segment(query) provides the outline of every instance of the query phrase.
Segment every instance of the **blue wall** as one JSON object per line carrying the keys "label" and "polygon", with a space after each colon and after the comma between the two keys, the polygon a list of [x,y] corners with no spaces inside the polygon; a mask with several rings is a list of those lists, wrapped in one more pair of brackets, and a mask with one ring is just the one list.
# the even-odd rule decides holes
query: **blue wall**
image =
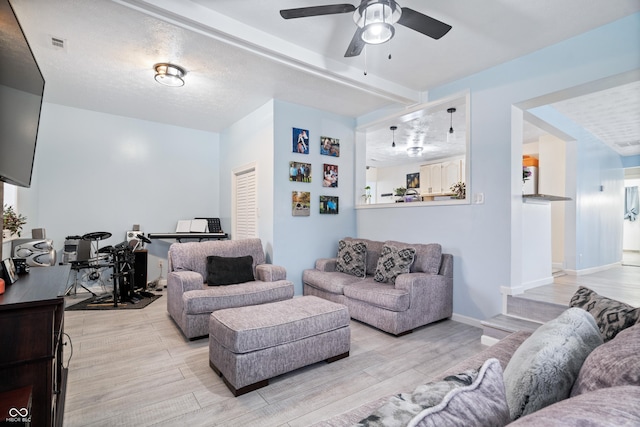
{"label": "blue wall", "polygon": [[[32,187],[28,189],[19,188],[19,210],[29,218],[25,227],[27,237],[32,227],[44,227],[60,254],[66,236],[98,231],[112,232],[112,238],[101,242],[101,246],[122,242],[133,224],[140,224],[143,232],[171,232],[175,230],[177,220],[205,216],[219,216],[218,135],[212,133],[63,106],[46,102],[43,107],[34,167]],[[155,240],[148,248],[151,254],[165,259],[169,243]],[[150,262],[149,278],[154,279],[159,272],[157,262]],[[166,261],[163,265],[166,275]]]}
{"label": "blue wall", "polygon": [[481,205],[376,209],[359,210],[357,214],[358,236],[378,239],[392,238],[412,242],[441,242],[444,251],[454,254],[454,313],[482,320],[502,311],[500,287],[512,288],[520,285],[522,259],[520,254],[524,233],[536,230],[524,230],[521,221],[522,214],[520,166],[523,140],[512,140],[512,122],[513,106],[530,99],[635,69],[640,68],[640,14],[636,14],[605,26],[520,58],[446,85],[429,90],[429,99],[434,100],[471,90],[471,177],[469,193],[485,193],[485,203]]}
{"label": "blue wall", "polygon": [[[354,185],[354,127],[355,123],[353,119],[327,112],[281,101],[275,101],[275,126],[274,221],[274,263],[286,266],[289,279],[295,283],[297,295],[302,293],[302,273],[304,269],[313,268],[317,258],[335,256],[337,252],[337,243],[340,238],[347,236],[355,236]],[[292,217],[291,199],[293,191],[309,191],[311,195],[311,208],[309,217]],[[289,182],[289,161],[300,161],[312,164],[312,183]],[[309,130],[309,155],[292,152],[292,127]],[[319,214],[319,195],[335,196],[339,197],[339,215]],[[336,138],[340,141],[340,157],[320,155],[320,136]],[[324,163],[338,166],[338,188],[322,187]]]}

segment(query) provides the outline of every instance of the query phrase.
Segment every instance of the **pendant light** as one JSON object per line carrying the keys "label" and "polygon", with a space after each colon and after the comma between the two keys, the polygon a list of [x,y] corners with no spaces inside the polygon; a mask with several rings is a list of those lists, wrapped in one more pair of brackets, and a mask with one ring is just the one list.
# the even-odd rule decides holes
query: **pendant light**
{"label": "pendant light", "polygon": [[390,131],[391,129],[393,134],[392,139],[392,148],[394,148],[396,147],[395,140],[395,130],[397,130],[397,125],[396,127],[395,125],[390,127]]}
{"label": "pendant light", "polygon": [[456,108],[451,107],[453,108],[448,108],[447,111],[450,115],[450,127],[447,136],[447,142],[451,142],[454,136],[454,130],[452,126],[452,114],[456,112]]}

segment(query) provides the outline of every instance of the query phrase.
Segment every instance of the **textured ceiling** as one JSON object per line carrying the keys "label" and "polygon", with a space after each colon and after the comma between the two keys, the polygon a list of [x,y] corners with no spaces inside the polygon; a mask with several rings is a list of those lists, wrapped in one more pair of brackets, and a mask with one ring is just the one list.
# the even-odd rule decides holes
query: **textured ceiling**
{"label": "textured ceiling", "polygon": [[[46,80],[45,100],[69,106],[210,131],[219,132],[273,98],[320,109],[355,118],[383,108],[391,111],[416,105],[424,100],[424,92],[436,85],[455,80],[611,22],[640,10],[640,1],[586,2],[582,0],[538,0],[534,2],[493,1],[405,0],[401,4],[451,24],[454,28],[438,42],[404,27],[399,28],[390,44],[368,48],[357,58],[344,58],[343,54],[354,31],[352,17],[347,14],[284,21],[278,13],[279,9],[334,3],[324,0],[11,0]],[[162,87],[153,80],[153,65],[159,62],[174,62],[187,69],[186,84],[181,88]],[[64,49],[52,47],[51,36],[65,40]],[[579,109],[583,104],[578,103],[571,108]],[[611,139],[622,140],[608,132]]]}

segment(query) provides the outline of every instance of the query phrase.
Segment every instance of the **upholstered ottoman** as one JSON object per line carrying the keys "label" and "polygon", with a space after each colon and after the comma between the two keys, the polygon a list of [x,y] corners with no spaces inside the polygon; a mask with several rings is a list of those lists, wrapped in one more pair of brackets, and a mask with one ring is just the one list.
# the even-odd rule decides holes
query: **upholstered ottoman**
{"label": "upholstered ottoman", "polygon": [[350,317],[346,306],[312,296],[304,296],[278,302],[219,310],[211,313],[209,327],[209,352],[210,366],[222,379],[236,397],[243,394],[268,385],[269,378],[324,360],[331,362],[348,357],[350,348]]}

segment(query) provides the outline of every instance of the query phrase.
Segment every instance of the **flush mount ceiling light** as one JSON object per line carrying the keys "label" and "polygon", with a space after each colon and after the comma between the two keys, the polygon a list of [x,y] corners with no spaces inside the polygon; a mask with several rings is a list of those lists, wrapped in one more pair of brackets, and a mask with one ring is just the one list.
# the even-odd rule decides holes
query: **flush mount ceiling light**
{"label": "flush mount ceiling light", "polygon": [[180,87],[184,85],[183,77],[186,75],[186,71],[181,67],[173,64],[165,63],[159,63],[154,66],[156,73],[154,78],[157,82],[166,86],[175,87]]}
{"label": "flush mount ceiling light", "polygon": [[409,157],[417,157],[421,155],[423,150],[423,147],[419,146],[412,146],[414,147],[409,147],[407,148],[407,152]]}
{"label": "flush mount ceiling light", "polygon": [[394,1],[386,0],[372,0],[365,3],[363,2],[360,7],[356,10],[353,17],[354,21],[361,31],[360,37],[366,44],[381,44],[386,42],[392,38],[395,33],[395,29],[393,25],[397,23],[402,14],[402,10]]}
{"label": "flush mount ceiling light", "polygon": [[447,142],[450,142],[453,137],[454,131],[454,130],[452,126],[452,114],[456,112],[456,108],[455,108],[451,107],[453,108],[448,108],[447,111],[450,115],[450,127],[447,136]]}
{"label": "flush mount ceiling light", "polygon": [[391,130],[393,134],[392,139],[392,148],[394,148],[396,147],[395,140],[395,130],[397,130],[397,126],[393,125],[395,126],[391,126],[390,129]]}

